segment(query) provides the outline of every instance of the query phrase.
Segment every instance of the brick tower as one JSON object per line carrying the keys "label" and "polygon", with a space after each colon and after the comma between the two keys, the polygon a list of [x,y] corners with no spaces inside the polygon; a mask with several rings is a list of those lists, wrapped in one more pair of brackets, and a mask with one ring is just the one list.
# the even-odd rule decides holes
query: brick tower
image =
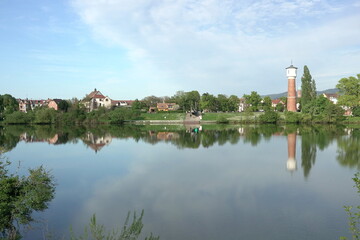
{"label": "brick tower", "polygon": [[297,111],[296,104],[296,85],[295,83],[297,68],[292,65],[286,68],[287,72],[288,83],[288,87],[287,106],[287,111],[295,112]]}

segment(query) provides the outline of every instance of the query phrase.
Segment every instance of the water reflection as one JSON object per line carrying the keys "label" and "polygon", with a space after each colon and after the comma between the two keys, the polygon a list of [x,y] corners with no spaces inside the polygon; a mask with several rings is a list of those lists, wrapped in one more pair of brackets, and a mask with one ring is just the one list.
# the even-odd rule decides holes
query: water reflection
{"label": "water reflection", "polygon": [[303,175],[307,178],[316,161],[317,152],[325,150],[330,144],[336,141],[338,145],[338,154],[337,159],[341,165],[360,169],[360,129],[334,125],[306,126],[290,125],[286,126],[268,125],[243,125],[239,126],[221,125],[194,125],[184,126],[180,125],[158,126],[145,126],[127,125],[125,126],[100,126],[92,128],[83,126],[74,128],[56,128],[52,126],[9,126],[5,128],[0,128],[0,145],[2,151],[9,151],[15,147],[19,141],[23,141],[27,143],[44,142],[55,145],[60,144],[74,143],[81,141],[96,153],[112,143],[113,139],[134,139],[136,142],[141,141],[154,145],[163,142],[175,145],[178,149],[193,148],[191,149],[204,148],[209,148],[217,145],[221,146],[227,144],[235,145],[241,142],[252,146],[256,146],[262,141],[269,141],[271,137],[284,135],[287,136],[287,142],[288,158],[286,162],[286,168],[291,172],[297,171],[296,152],[296,144],[297,136],[300,136],[301,167],[303,171]]}
{"label": "water reflection", "polygon": [[[352,199],[351,179],[352,173],[345,168],[359,167],[359,131],[355,128],[347,128],[339,126],[301,126],[245,125],[234,126],[207,125],[190,127],[177,125],[163,126],[111,126],[67,128],[56,128],[51,126],[9,127],[0,130],[0,145],[7,151],[14,150],[7,154],[11,160],[24,157],[29,167],[43,164],[52,169],[59,183],[54,203],[47,213],[50,223],[61,232],[67,232],[70,226],[81,231],[93,212],[109,226],[126,216],[120,215],[134,209],[144,209],[146,213],[145,224],[147,230],[156,232],[165,239],[327,239],[343,235],[341,231],[346,229],[346,217],[341,206],[345,204],[344,199]],[[30,236],[26,239],[40,239]],[[305,182],[303,175],[309,179]]]}
{"label": "water reflection", "polygon": [[296,156],[296,133],[289,133],[287,137],[288,149],[288,155],[287,166],[287,170],[289,170],[291,172],[295,171],[297,169]]}

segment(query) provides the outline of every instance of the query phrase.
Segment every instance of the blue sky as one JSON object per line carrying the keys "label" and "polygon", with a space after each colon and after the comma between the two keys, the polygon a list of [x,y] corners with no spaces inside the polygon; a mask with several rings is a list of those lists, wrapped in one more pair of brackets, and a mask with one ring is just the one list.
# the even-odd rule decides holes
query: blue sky
{"label": "blue sky", "polygon": [[51,0],[0,0],[0,94],[8,93],[19,98],[30,98],[34,99],[83,97],[95,88],[114,99],[141,99],[149,95],[164,96],[173,96],[177,90],[189,91],[197,90],[201,93],[224,94],[241,96],[255,90],[261,94],[284,92],[287,88],[285,69],[292,62],[298,69],[297,87],[299,87],[304,64],[308,66],[319,90],[335,87],[339,79],[360,73],[360,0],[345,0],[341,1],[327,0],[262,0],[258,1],[244,0]]}

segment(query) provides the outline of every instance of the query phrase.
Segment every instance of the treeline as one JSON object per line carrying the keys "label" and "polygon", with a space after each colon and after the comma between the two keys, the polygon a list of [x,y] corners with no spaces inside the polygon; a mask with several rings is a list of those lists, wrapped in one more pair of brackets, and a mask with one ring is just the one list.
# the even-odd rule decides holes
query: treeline
{"label": "treeline", "polygon": [[238,96],[234,95],[228,96],[224,94],[218,94],[217,96],[207,93],[201,94],[196,90],[187,92],[181,91],[177,91],[172,97],[164,96],[166,97],[148,96],[141,100],[143,106],[150,107],[156,107],[156,104],[164,102],[169,103],[175,103],[179,106],[179,110],[184,112],[187,111],[196,111],[198,110],[203,111],[203,110],[215,112],[219,111],[223,112],[230,111],[238,111],[240,101]]}
{"label": "treeline", "polygon": [[11,113],[3,115],[3,124],[50,124],[65,125],[98,124],[100,123],[117,124],[123,123],[126,120],[140,119],[140,111],[129,108],[122,108],[122,107],[111,110],[104,108],[100,108],[95,111],[87,112],[85,108],[80,105],[75,106],[71,107],[66,111],[56,110],[52,108],[43,107],[37,108],[32,111],[25,112],[15,111]]}

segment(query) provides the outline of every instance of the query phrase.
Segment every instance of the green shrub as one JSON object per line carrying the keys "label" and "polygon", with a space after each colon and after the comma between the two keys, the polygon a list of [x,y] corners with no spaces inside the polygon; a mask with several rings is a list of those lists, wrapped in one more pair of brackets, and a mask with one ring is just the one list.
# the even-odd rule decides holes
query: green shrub
{"label": "green shrub", "polygon": [[30,123],[33,119],[32,118],[33,114],[21,112],[19,111],[17,111],[10,114],[8,114],[5,116],[4,123],[9,124],[26,124]]}
{"label": "green shrub", "polygon": [[261,115],[260,116],[259,118],[260,122],[265,123],[275,123],[279,120],[279,116],[277,112],[272,111],[268,111]]}
{"label": "green shrub", "polygon": [[352,115],[355,117],[360,117],[360,106],[357,106],[353,108],[352,111]]}
{"label": "green shrub", "polygon": [[285,113],[285,122],[288,123],[299,123],[301,120],[301,115],[300,113],[292,112],[289,111]]}
{"label": "green shrub", "polygon": [[229,121],[225,116],[219,116],[217,120],[216,119],[216,123],[222,124],[226,124],[230,122]]}

